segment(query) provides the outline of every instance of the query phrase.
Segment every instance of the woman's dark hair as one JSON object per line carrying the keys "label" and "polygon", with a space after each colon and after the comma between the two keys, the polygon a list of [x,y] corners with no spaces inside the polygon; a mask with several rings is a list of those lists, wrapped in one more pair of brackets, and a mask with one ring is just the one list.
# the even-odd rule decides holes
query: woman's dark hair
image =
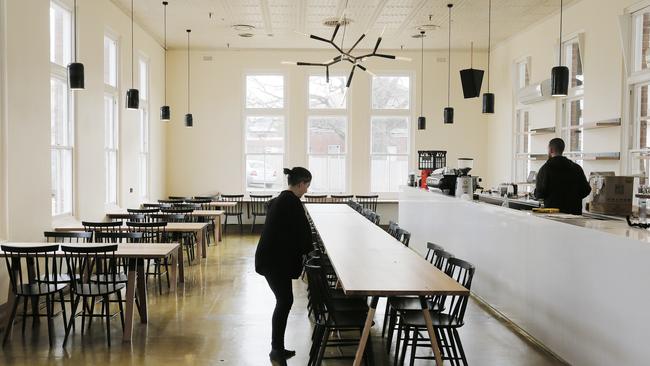
{"label": "woman's dark hair", "polygon": [[283,173],[288,176],[288,183],[290,186],[294,186],[304,182],[307,183],[311,182],[312,178],[312,174],[306,168],[300,167],[295,167],[291,169],[284,168]]}

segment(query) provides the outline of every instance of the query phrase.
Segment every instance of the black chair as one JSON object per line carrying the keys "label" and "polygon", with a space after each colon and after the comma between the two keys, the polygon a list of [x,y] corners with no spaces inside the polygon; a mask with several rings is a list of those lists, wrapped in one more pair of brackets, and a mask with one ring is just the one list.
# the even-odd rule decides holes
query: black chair
{"label": "black chair", "polygon": [[237,195],[220,195],[222,201],[231,202],[237,202],[236,206],[224,206],[225,210],[225,217],[223,231],[225,235],[227,228],[228,217],[237,217],[238,223],[240,227],[240,232],[243,233],[243,225],[242,218],[243,212],[242,208],[244,196],[243,194]]}
{"label": "black chair", "polygon": [[122,215],[118,218],[115,217],[111,219],[112,221],[117,222],[121,222],[124,220],[132,221],[133,222],[143,222],[147,220],[147,216],[145,214],[128,212],[128,210],[126,215]]}
{"label": "black chair", "polygon": [[442,251],[445,249],[444,248],[436,244],[431,242],[427,242],[427,252],[424,258],[432,263],[433,263],[434,259],[433,258],[436,251]]}
{"label": "black chair", "polygon": [[[166,230],[167,222],[127,222],[126,224],[131,232],[142,234],[142,243],[164,243],[169,241],[170,237]],[[147,277],[152,276],[157,280],[159,294],[162,295],[162,276],[165,275],[167,282],[167,288],[170,289],[169,270],[169,264],[170,258],[165,258],[161,260],[157,259],[153,260],[154,268],[153,272],[150,271],[152,260],[147,260],[147,270],[145,274]],[[164,266],[164,272],[162,269]]]}
{"label": "black chair", "polygon": [[107,222],[98,222],[82,221],[82,225],[85,231],[90,232],[121,232],[123,228],[123,223],[121,219],[117,221]]}
{"label": "black chair", "polygon": [[[156,207],[154,208],[132,209],[127,209],[127,212],[130,213],[134,214],[143,215],[144,219],[139,221],[142,222],[150,222],[152,221],[151,216],[152,215],[160,212],[160,208]],[[133,220],[127,220],[130,221],[135,221]]]}
{"label": "black chair", "polygon": [[334,203],[344,203],[348,202],[353,199],[353,195],[331,195],[331,202]]}
{"label": "black chair", "polygon": [[410,232],[401,228],[397,229],[396,237],[404,246],[408,247],[410,242],[411,234]]}
{"label": "black chair", "polygon": [[[71,290],[74,296],[74,302],[72,308],[72,315],[65,330],[65,336],[62,347],[66,345],[79,303],[82,299],[84,304],[89,298],[93,301],[99,297],[103,302],[104,315],[106,322],[106,332],[108,345],[111,346],[110,329],[110,317],[109,296],[116,294],[123,327],[124,323],[122,299],[121,291],[126,288],[126,284],[120,280],[124,274],[115,253],[118,247],[116,244],[99,246],[70,246],[62,245],[61,248],[65,255],[68,268],[71,274],[72,281]],[[85,273],[92,273],[96,281],[84,281]],[[109,235],[115,233],[105,233]]]}
{"label": "black chair", "polygon": [[[320,266],[309,263],[305,266],[310,296],[315,322],[308,366],[315,365],[321,365],[327,347],[358,347],[359,339],[347,338],[330,339],[330,334],[335,333],[355,331],[361,335],[364,327],[368,309],[367,304],[363,307],[347,311],[342,311],[338,309],[336,304],[329,295],[327,281]],[[373,365],[371,342],[368,342],[364,355],[364,359],[367,365]],[[333,358],[350,358],[341,356]]]}
{"label": "black chair", "polygon": [[59,281],[61,268],[55,254],[59,247],[58,243],[53,245],[42,245],[31,247],[16,247],[8,245],[1,245],[0,249],[6,254],[5,258],[10,280],[10,285],[13,293],[12,306],[9,310],[9,318],[3,339],[3,346],[5,345],[11,333],[16,315],[16,311],[20,300],[23,299],[23,334],[27,315],[27,301],[32,300],[32,315],[36,318],[41,297],[45,297],[46,312],[48,321],[49,346],[53,345],[54,330],[53,325],[55,295],[59,294],[59,300],[62,310],[64,323],[67,322],[63,291],[68,285]]}
{"label": "black chair", "polygon": [[377,209],[378,195],[356,195],[355,197],[357,202],[363,206],[363,208],[367,208],[373,211],[377,211]]}
{"label": "black chair", "polygon": [[251,233],[253,233],[255,228],[256,220],[257,216],[266,216],[267,214],[269,201],[270,201],[273,195],[250,195],[250,201],[249,206],[250,214],[253,218],[253,221],[251,229]]}
{"label": "black chair", "polygon": [[216,195],[212,196],[194,196],[194,199],[199,200],[205,200],[214,201],[216,200],[218,196]]}
{"label": "black chair", "polygon": [[[187,254],[188,263],[190,263],[194,260],[195,254],[194,247],[197,241],[194,233],[171,233],[169,240],[181,242]],[[175,213],[161,213],[157,214],[151,215],[153,221],[155,222],[176,223],[191,222],[192,218],[188,215]]]}
{"label": "black chair", "polygon": [[305,199],[307,203],[326,203],[327,201],[327,195],[304,195]]}
{"label": "black chair", "polygon": [[185,201],[182,199],[159,199],[158,202],[160,204],[165,204],[170,205],[178,203],[182,203]]}
{"label": "black chair", "polygon": [[191,199],[191,197],[181,196],[168,196],[168,199],[171,200],[180,200],[184,201],[190,199]]}
{"label": "black chair", "polygon": [[[448,295],[441,298],[441,303],[445,310],[441,312],[429,310],[443,360],[448,360],[453,364],[468,364],[459,334],[457,329],[464,325],[464,317],[470,295]],[[414,364],[415,359],[433,359],[433,356],[416,356],[417,347],[431,347],[422,311],[407,310],[400,313],[400,328],[404,329],[404,342],[400,357],[404,360],[407,347],[411,347],[410,365]],[[470,290],[476,267],[470,263],[457,258],[450,258],[444,273],[451,277],[468,290]],[[395,357],[398,356],[399,345],[402,340],[398,338]]]}
{"label": "black chair", "polygon": [[145,209],[150,208],[154,208],[159,209],[163,207],[171,207],[171,204],[153,203],[143,203],[142,202],[141,207]]}

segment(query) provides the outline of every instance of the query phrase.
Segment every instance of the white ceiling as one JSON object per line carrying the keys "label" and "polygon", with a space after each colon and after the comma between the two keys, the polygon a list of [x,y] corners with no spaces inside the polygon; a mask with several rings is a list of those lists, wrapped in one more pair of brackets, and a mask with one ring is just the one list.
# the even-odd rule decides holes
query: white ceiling
{"label": "white ceiling", "polygon": [[[359,44],[358,48],[372,48],[379,34],[386,28],[380,49],[420,48],[420,40],[410,37],[419,32],[415,27],[425,24],[434,24],[441,27],[436,30],[427,32],[424,48],[443,49],[447,47],[448,0],[168,0],[168,48],[186,48],[186,29],[192,28],[192,49],[245,48],[274,48],[278,49],[315,48],[325,48],[330,46],[295,33],[296,31],[318,35],[328,39],[334,29],[321,24],[327,18],[339,18],[345,8],[345,16],[353,21],[346,31],[344,44],[348,47],[366,30],[368,36]],[[534,23],[559,11],[559,0],[492,0],[492,34],[493,44],[507,38]],[[487,48],[488,0],[452,0],[452,48],[469,48],[470,40],[474,41],[477,48]],[[135,21],[152,34],[162,43],[163,35],[163,9],[162,0],[135,0]],[[249,24],[255,27],[252,38],[243,38],[231,27],[236,24]],[[111,0],[127,13],[130,14],[130,0]],[[565,7],[576,0],[565,0]],[[342,28],[336,39],[341,42]]]}

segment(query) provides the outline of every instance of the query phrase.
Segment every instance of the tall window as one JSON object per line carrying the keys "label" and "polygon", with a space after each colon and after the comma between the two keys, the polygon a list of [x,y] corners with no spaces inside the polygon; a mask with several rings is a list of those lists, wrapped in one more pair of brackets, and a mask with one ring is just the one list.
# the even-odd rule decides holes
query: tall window
{"label": "tall window", "polygon": [[633,20],[633,46],[631,50],[633,63],[633,77],[627,80],[632,98],[630,105],[632,109],[631,114],[631,120],[632,140],[628,143],[629,149],[629,174],[641,174],[640,184],[646,185],[650,184],[648,177],[650,177],[650,131],[649,127],[650,115],[649,95],[650,89],[650,6],[632,14]]}
{"label": "tall window", "polygon": [[246,92],[244,125],[245,129],[245,181],[247,191],[260,190],[280,190],[284,185],[282,170],[284,165],[285,141],[285,122],[286,108],[284,88],[284,76],[275,74],[257,75],[246,75]]}
{"label": "tall window", "polygon": [[[562,136],[567,146],[566,147],[569,156],[573,153],[577,156],[581,155],[583,151],[584,133],[583,129],[584,91],[584,77],[580,46],[578,36],[567,40],[563,42],[563,64],[569,68],[569,96],[562,101]],[[575,161],[582,165],[583,161],[579,158]]]}
{"label": "tall window", "polygon": [[529,58],[524,59],[516,62],[516,73],[517,85],[519,89],[529,86],[530,81]]}
{"label": "tall window", "polygon": [[105,203],[110,204],[117,205],[118,201],[118,148],[119,144],[118,133],[118,88],[117,84],[118,66],[117,52],[118,48],[117,41],[112,37],[105,35],[104,38],[104,112],[105,134]]}
{"label": "tall window", "polygon": [[404,185],[408,176],[409,150],[410,146],[410,117],[411,113],[410,94],[410,78],[406,76],[374,76],[372,82],[372,113],[370,122],[371,126],[371,192],[397,192],[400,185]]}
{"label": "tall window", "polygon": [[347,169],[346,159],[347,151],[347,119],[346,78],[342,76],[331,76],[328,84],[325,76],[309,76],[309,103],[310,115],[308,119],[308,155],[309,167],[314,177],[309,190],[316,192],[336,192],[341,193],[346,191]]}
{"label": "tall window", "polygon": [[56,2],[50,2],[50,59],[51,70],[50,81],[51,93],[50,98],[51,120],[51,195],[52,215],[72,214],[73,198],[73,159],[74,137],[72,98],[67,85],[66,65],[71,61],[72,52],[72,26],[70,10],[64,8]]}
{"label": "tall window", "polygon": [[530,151],[531,140],[529,114],[529,110],[525,109],[516,109],[515,132],[515,182],[526,182],[529,173],[531,169]]}
{"label": "tall window", "polygon": [[140,115],[139,129],[140,131],[139,154],[139,187],[140,197],[143,201],[149,198],[149,105],[148,101],[149,91],[149,64],[147,60],[141,57],[138,62],[139,77]]}

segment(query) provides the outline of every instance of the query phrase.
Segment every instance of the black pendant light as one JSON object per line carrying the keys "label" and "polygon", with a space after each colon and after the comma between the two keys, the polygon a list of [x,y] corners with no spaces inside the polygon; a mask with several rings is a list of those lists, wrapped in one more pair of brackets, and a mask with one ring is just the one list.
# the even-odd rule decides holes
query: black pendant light
{"label": "black pendant light", "polygon": [[420,106],[421,112],[418,118],[418,130],[426,130],[426,119],[423,114],[423,97],[424,75],[424,50],[423,45],[425,36],[425,32],[421,30],[420,34],[421,42],[421,79]]}
{"label": "black pendant light", "polygon": [[68,83],[69,89],[74,90],[80,90],[85,89],[85,81],[84,64],[77,62],[77,54],[78,44],[77,37],[78,33],[77,28],[77,1],[75,0],[74,1],[74,62],[67,65],[68,79]]}
{"label": "black pendant light", "polygon": [[567,66],[562,66],[562,51],[563,47],[562,42],[563,9],[563,0],[560,0],[561,5],[560,14],[560,26],[559,49],[559,66],[553,67],[552,71],[551,80],[551,84],[552,96],[559,97],[566,96],[568,95],[569,77],[569,70]]}
{"label": "black pendant light", "polygon": [[491,0],[489,0],[489,5],[488,28],[488,54],[487,77],[487,93],[483,93],[483,97],[482,112],[485,114],[494,114],[494,110],[495,98],[494,94],[490,92],[490,67],[491,45]]}
{"label": "black pendant light", "polygon": [[450,105],[450,91],[451,69],[451,10],[454,5],[450,3],[446,6],[448,6],[449,17],[448,42],[448,61],[447,59],[448,65],[448,101],[447,106],[444,110],[444,124],[453,124],[454,120],[454,109]]}
{"label": "black pendant light", "polygon": [[164,104],[160,110],[160,117],[161,121],[170,121],[170,108],[166,102],[166,60],[167,54],[166,31],[166,21],[167,19],[166,10],[168,3],[167,1],[163,1],[162,3],[164,7]]}
{"label": "black pendant light", "polygon": [[134,15],[133,0],[131,0],[131,89],[127,89],[126,100],[126,105],[127,109],[139,109],[139,90],[134,88],[134,24]]}
{"label": "black pendant light", "polygon": [[190,111],[190,35],[191,29],[186,29],[187,35],[187,81],[188,85],[187,92],[188,102],[187,104],[188,112],[185,116],[185,126],[189,128],[193,127],[193,117]]}
{"label": "black pendant light", "polygon": [[479,96],[480,94],[484,72],[483,70],[473,69],[473,42],[471,42],[470,63],[470,68],[462,70],[460,71],[462,90],[463,88],[463,94],[465,99],[475,98]]}

